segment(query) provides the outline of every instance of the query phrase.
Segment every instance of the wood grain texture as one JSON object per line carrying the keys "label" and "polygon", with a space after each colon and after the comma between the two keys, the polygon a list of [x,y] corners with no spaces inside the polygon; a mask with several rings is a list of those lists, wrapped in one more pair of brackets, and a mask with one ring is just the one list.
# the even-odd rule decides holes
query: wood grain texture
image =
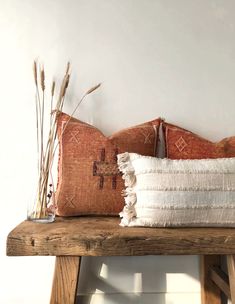
{"label": "wood grain texture", "polygon": [[228,268],[229,280],[231,296],[232,304],[235,304],[235,256],[233,255],[227,255],[227,264]]}
{"label": "wood grain texture", "polygon": [[210,278],[220,289],[227,297],[227,298],[231,299],[231,296],[229,284],[229,280],[227,274],[220,269],[219,267],[215,266],[213,266],[210,270]]}
{"label": "wood grain texture", "polygon": [[25,221],[16,227],[9,235],[7,241],[7,255],[12,256],[33,256],[37,255],[44,256],[67,256],[71,255],[76,256],[114,256],[163,255],[202,254],[235,254],[235,229],[229,228],[154,228],[128,227],[124,228],[119,226],[120,219],[115,217],[77,217],[75,218],[56,218],[56,222],[49,224],[42,224]]}
{"label": "wood grain texture", "polygon": [[76,292],[79,273],[80,261],[81,257],[56,257],[55,269],[51,297],[50,304],[74,304],[76,300]]}
{"label": "wood grain texture", "polygon": [[201,291],[201,300],[202,304],[221,304],[220,290],[212,281],[210,277],[210,270],[212,266],[220,266],[220,256],[218,255],[204,255],[200,257],[200,271]]}

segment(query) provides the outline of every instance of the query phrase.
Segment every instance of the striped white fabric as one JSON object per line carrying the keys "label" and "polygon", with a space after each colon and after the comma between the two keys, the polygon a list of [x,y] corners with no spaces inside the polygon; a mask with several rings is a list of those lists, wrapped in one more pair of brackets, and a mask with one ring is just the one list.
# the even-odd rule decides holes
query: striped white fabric
{"label": "striped white fabric", "polygon": [[153,157],[143,156],[133,153],[124,153],[118,155],[118,163],[120,171],[122,172],[126,187],[125,194],[125,206],[120,215],[122,218],[121,225],[126,226],[154,226],[158,227],[165,226],[226,226],[235,227],[235,158],[206,159],[198,160],[180,160],[160,159]]}

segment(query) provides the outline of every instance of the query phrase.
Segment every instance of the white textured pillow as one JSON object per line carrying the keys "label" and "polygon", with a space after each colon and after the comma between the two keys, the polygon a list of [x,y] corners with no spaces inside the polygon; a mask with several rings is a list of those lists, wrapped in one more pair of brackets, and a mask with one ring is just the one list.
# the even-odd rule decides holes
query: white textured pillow
{"label": "white textured pillow", "polygon": [[126,226],[154,226],[158,227],[165,226],[226,226],[235,227],[235,158],[206,159],[198,160],[180,160],[160,159],[153,157],[143,156],[133,153],[124,153],[118,155],[118,162],[119,168],[122,173],[126,188],[125,193],[125,206],[123,210],[120,214],[122,218],[121,225]]}

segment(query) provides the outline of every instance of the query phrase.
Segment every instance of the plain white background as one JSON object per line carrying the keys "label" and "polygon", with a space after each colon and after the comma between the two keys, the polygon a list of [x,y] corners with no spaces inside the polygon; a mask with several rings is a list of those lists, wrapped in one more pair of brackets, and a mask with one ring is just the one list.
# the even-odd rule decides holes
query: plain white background
{"label": "plain white background", "polygon": [[[83,0],[0,0],[0,102],[1,106],[0,131],[1,146],[0,153],[1,214],[0,243],[0,304],[41,304],[49,301],[54,262],[54,257],[5,257],[6,237],[9,231],[26,217],[27,204],[34,192],[34,178],[36,171],[36,156],[34,94],[32,71],[32,62],[36,57],[45,64],[47,87],[54,75],[57,81],[62,75],[68,59],[72,63],[72,78],[65,110],[70,113],[78,99],[85,90],[102,81],[102,87],[85,101],[76,116],[98,127],[107,135],[126,127],[161,116],[171,123],[178,124],[211,140],[215,141],[235,134],[235,2],[231,0],[222,1],[218,0]],[[139,257],[137,258],[89,258],[85,260],[82,269],[82,280],[79,291],[85,303],[137,303],[142,304],[149,303],[166,304],[200,303],[200,287],[198,281],[198,257]],[[97,292],[94,296],[86,295]]]}

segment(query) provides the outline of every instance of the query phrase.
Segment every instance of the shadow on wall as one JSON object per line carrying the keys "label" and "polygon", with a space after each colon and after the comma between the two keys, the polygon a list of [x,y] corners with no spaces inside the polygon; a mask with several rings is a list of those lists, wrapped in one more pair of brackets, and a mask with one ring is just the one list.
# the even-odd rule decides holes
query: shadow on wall
{"label": "shadow on wall", "polygon": [[77,303],[82,304],[144,304],[170,304],[181,303],[178,301],[174,301],[166,296],[166,292],[178,293],[180,292],[184,293],[186,288],[191,289],[189,292],[200,292],[199,281],[199,275],[196,269],[198,269],[198,260],[191,256],[182,256],[176,257],[177,263],[172,257],[162,256],[153,257],[153,256],[147,257],[135,257],[134,259],[130,257],[89,257],[83,258],[78,289]]}
{"label": "shadow on wall", "polygon": [[165,302],[165,297],[163,294],[157,295],[153,294],[143,295],[116,295],[106,294],[108,295],[103,295],[85,296],[87,295],[82,296],[78,296],[76,304],[163,304],[161,303],[170,304],[174,304],[174,302],[172,301],[166,300]]}

